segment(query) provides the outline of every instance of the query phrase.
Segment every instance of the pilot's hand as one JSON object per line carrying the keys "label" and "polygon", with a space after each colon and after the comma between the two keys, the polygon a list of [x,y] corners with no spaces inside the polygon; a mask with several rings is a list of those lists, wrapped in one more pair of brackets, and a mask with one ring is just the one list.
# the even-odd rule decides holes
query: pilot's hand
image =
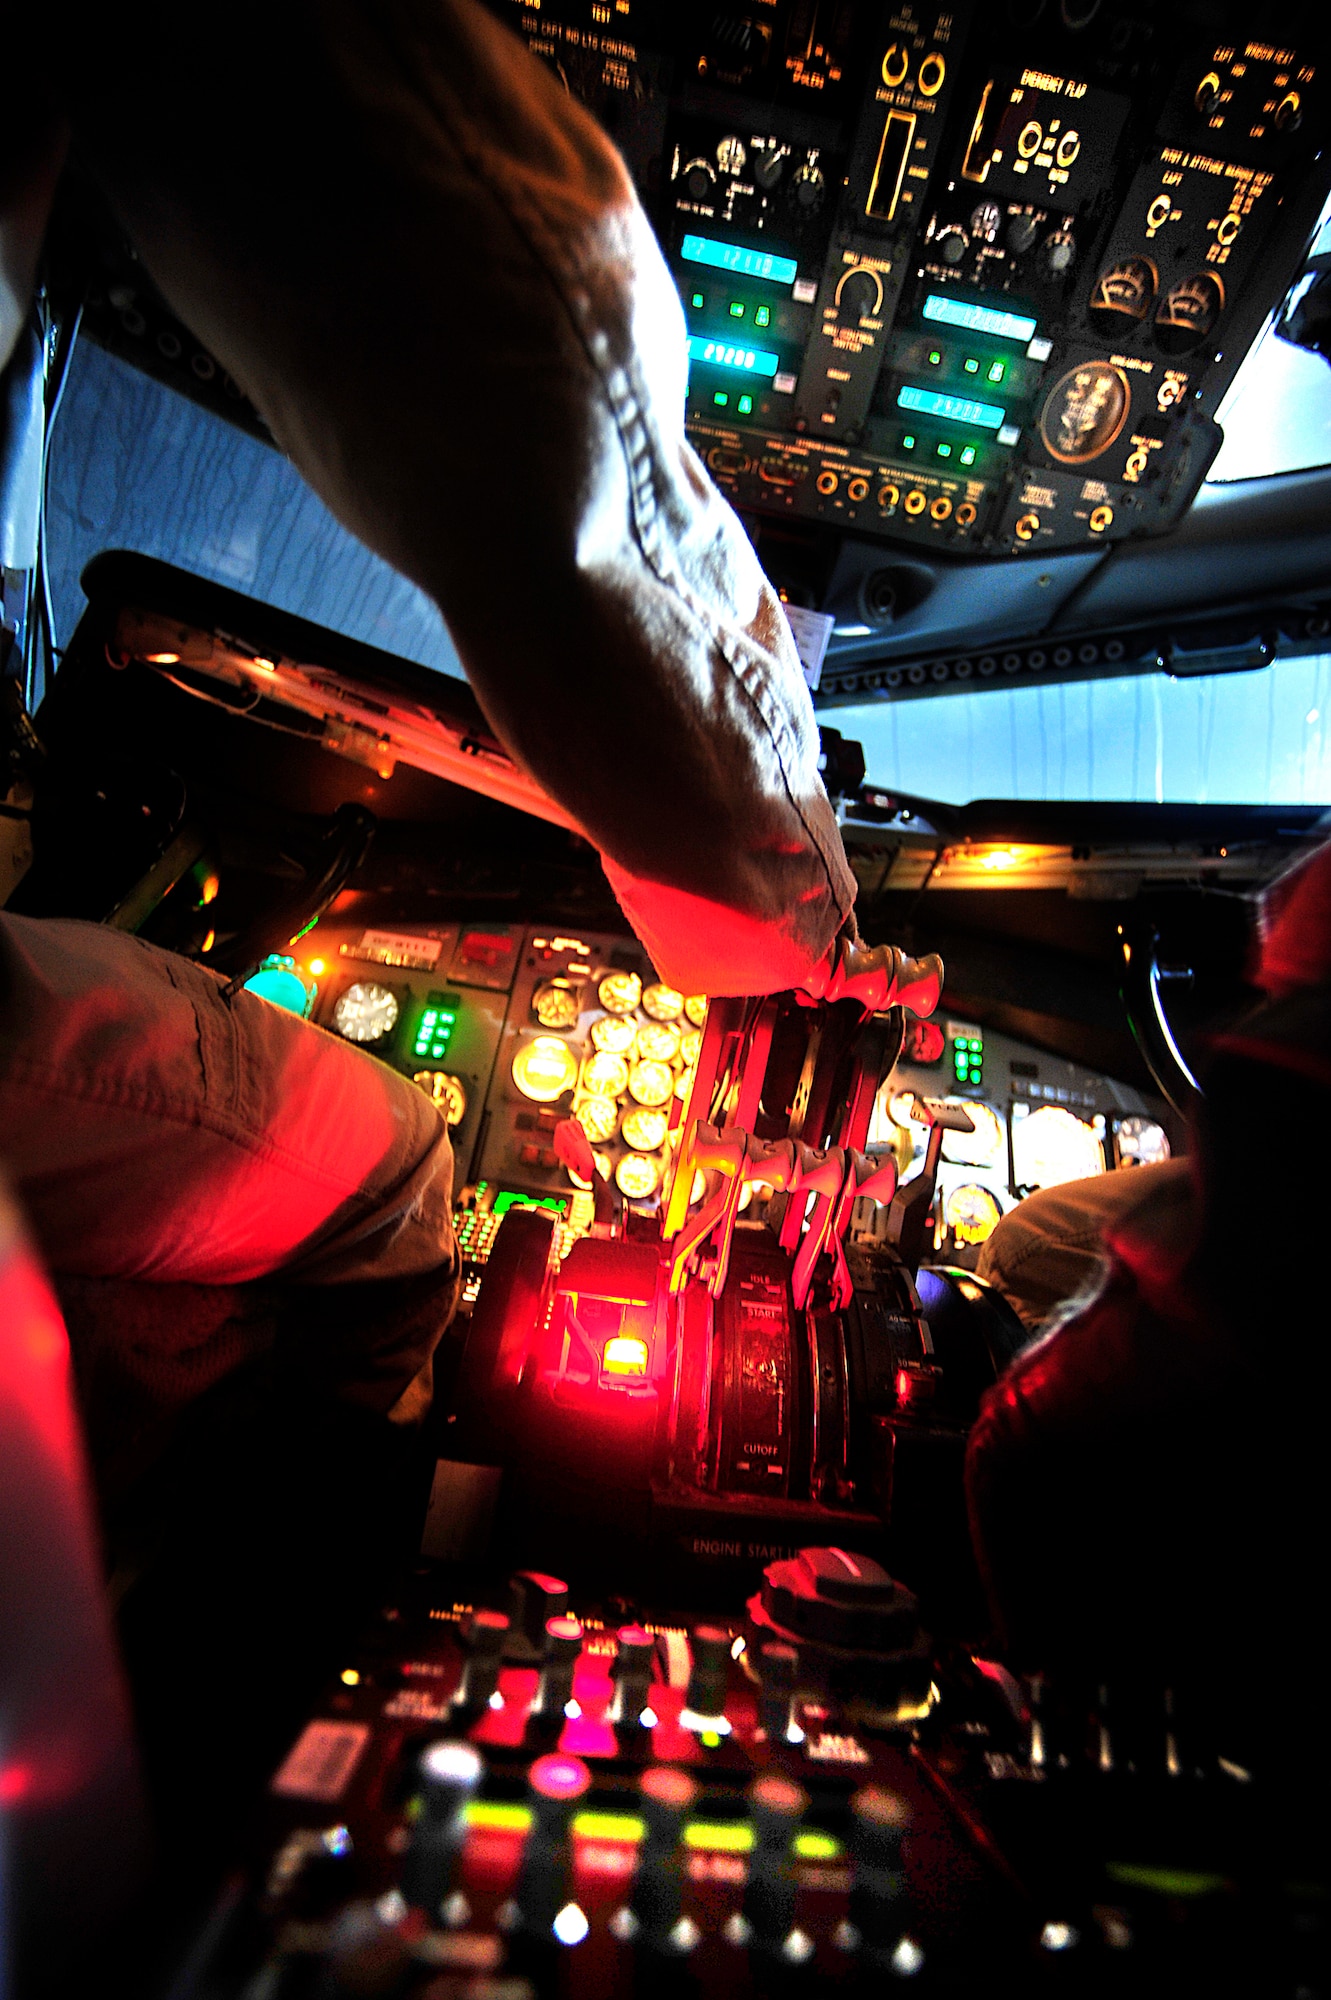
{"label": "pilot's hand", "polygon": [[940,1001],[944,972],[942,959],[933,953],[914,959],[892,945],[869,947],[842,936],[835,940],[828,955],[813,972],[805,988],[816,998],[830,1002],[849,998],[859,1001],[866,1013],[880,1012],[893,1006],[901,1006],[921,1019],[933,1013]]}

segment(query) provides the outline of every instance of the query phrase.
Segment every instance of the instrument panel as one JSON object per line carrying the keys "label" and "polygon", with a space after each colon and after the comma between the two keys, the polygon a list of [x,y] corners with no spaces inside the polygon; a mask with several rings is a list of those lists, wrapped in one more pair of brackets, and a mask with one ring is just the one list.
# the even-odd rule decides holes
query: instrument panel
{"label": "instrument panel", "polygon": [[[463,1303],[470,1303],[501,1220],[514,1206],[552,1210],[562,1253],[592,1225],[592,1186],[559,1161],[554,1128],[570,1115],[583,1126],[599,1173],[632,1212],[655,1214],[668,1177],[706,1020],[707,1000],[666,987],[633,937],[491,923],[368,928],[331,918],[253,976],[251,986],[411,1077],[447,1118],[456,1158],[457,1229],[469,1275]],[[1038,1187],[1169,1157],[1183,1135],[1166,1106],[1127,1086],[942,1011],[930,1021],[911,1022],[901,1058],[879,1091],[868,1135],[869,1153],[893,1154],[903,1181],[922,1168],[929,1128],[912,1115],[917,1097],[963,1104],[974,1129],[944,1134],[933,1241],[938,1253],[965,1262],[1012,1206]],[[870,1240],[886,1213],[868,1202],[856,1225]]]}
{"label": "instrument panel", "polygon": [[1296,272],[1328,183],[1319,52],[1284,39],[1235,32],[1233,11],[1208,6],[1185,18],[1114,6],[868,5],[844,0],[733,0],[669,10],[644,0],[491,1],[597,116],[623,150],[675,276],[686,318],[690,363],[686,429],[717,482],[742,510],[965,554],[1036,553],[1163,531],[1181,516],[1221,442],[1213,413],[1247,345]]}

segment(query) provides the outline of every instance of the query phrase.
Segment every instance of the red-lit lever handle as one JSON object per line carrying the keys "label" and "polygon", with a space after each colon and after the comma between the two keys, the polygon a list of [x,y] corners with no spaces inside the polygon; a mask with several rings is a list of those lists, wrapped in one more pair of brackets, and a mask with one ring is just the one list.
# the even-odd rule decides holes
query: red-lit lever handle
{"label": "red-lit lever handle", "polygon": [[922,1019],[936,1010],[941,995],[944,970],[941,958],[932,953],[915,960],[893,945],[866,947],[841,940],[830,978],[821,997],[829,1002],[845,999],[856,999],[867,1013],[879,1013],[897,1004]]}

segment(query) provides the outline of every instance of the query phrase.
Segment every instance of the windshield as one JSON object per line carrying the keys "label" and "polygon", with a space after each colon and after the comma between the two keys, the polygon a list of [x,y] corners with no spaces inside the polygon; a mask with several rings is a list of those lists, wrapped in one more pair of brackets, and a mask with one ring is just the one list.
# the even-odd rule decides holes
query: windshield
{"label": "windshield", "polygon": [[[1213,482],[1226,482],[1331,465],[1331,366],[1321,357],[1276,336],[1272,320],[1255,342],[1216,412],[1225,440],[1207,478]],[[1317,256],[1331,252],[1331,207],[1329,203],[1322,216],[1310,255]]]}
{"label": "windshield", "polygon": [[1163,674],[853,706],[827,712],[825,719],[863,746],[871,783],[958,805],[979,798],[1257,804],[1319,804],[1331,801],[1331,655],[1287,659],[1259,671],[1174,680]]}

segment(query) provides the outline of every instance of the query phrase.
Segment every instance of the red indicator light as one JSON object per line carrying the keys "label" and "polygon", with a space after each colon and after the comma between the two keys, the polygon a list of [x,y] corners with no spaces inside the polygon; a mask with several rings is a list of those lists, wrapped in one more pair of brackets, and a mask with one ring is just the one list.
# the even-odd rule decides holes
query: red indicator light
{"label": "red indicator light", "polygon": [[639,1788],[644,1795],[673,1811],[682,1812],[693,1804],[699,1789],[694,1779],[687,1773],[674,1767],[661,1766],[645,1771],[639,1779]]}
{"label": "red indicator light", "polygon": [[945,1040],[943,1030],[936,1022],[910,1019],[907,1025],[904,1053],[906,1060],[926,1064],[930,1064],[940,1060],[944,1052]]}
{"label": "red indicator light", "polygon": [[530,1788],[545,1798],[553,1800],[576,1799],[589,1789],[592,1780],[589,1768],[581,1759],[556,1753],[541,1757],[532,1765],[529,1775]]}
{"label": "red indicator light", "polygon": [[604,1373],[619,1376],[646,1376],[649,1354],[647,1343],[640,1338],[633,1336],[618,1336],[608,1341],[603,1352],[602,1364]]}

